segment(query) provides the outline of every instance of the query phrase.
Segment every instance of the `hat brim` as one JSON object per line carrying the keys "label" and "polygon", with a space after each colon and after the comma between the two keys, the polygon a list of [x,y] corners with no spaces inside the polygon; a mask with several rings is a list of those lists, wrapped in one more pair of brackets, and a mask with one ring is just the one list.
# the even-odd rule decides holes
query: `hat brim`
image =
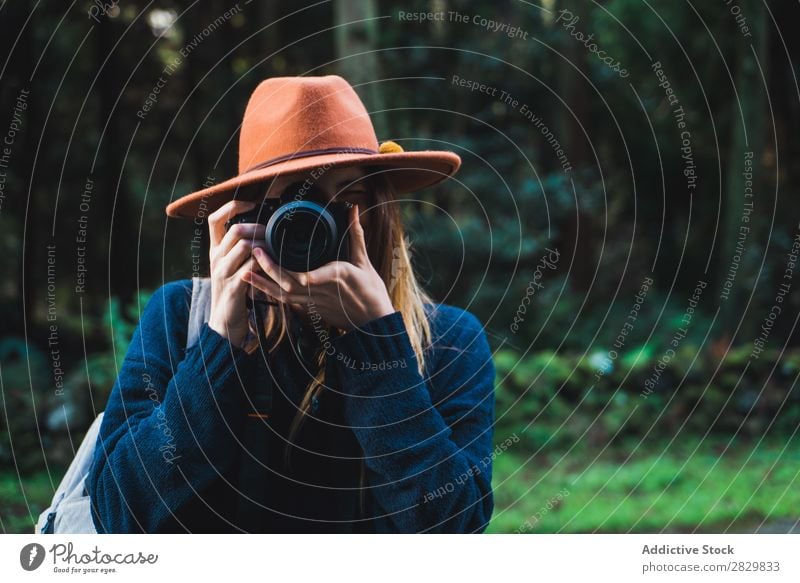
{"label": "hat brim", "polygon": [[275,164],[265,168],[243,173],[220,183],[184,196],[170,203],[166,208],[166,212],[169,217],[182,218],[201,218],[216,210],[233,197],[233,193],[238,188],[286,174],[292,174],[321,168],[340,168],[356,166],[378,166],[389,167],[391,171],[385,174],[397,194],[412,192],[435,184],[454,174],[460,166],[462,160],[456,153],[444,151],[415,151],[409,152],[370,154],[327,154],[289,160]]}

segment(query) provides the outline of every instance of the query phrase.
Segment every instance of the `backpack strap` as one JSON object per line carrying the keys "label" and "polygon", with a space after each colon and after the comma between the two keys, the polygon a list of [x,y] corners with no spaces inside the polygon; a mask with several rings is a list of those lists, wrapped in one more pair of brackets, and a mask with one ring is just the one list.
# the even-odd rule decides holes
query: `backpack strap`
{"label": "backpack strap", "polygon": [[63,534],[96,533],[91,512],[90,500],[85,483],[93,461],[104,413],[100,412],[85,435],[71,463],[54,494],[50,507],[44,510],[39,516],[37,523],[36,532],[43,534]]}
{"label": "backpack strap", "polygon": [[202,325],[209,320],[211,305],[211,280],[207,277],[192,277],[192,291],[187,334],[186,350],[187,350],[197,342]]}
{"label": "backpack strap", "polygon": [[[37,522],[36,531],[43,534],[64,533],[68,534],[83,533],[96,533],[92,515],[91,502],[87,491],[85,482],[97,450],[103,415],[102,411],[89,428],[74,458],[54,495],[50,506],[41,513]],[[211,304],[211,278],[192,277],[192,291],[187,334],[187,348],[197,343],[201,326],[209,319]]]}

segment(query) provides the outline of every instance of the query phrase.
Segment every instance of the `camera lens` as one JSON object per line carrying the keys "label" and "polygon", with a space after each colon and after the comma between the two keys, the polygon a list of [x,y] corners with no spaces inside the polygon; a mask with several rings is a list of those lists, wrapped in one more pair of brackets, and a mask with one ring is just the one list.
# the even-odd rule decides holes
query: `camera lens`
{"label": "camera lens", "polygon": [[294,201],[281,206],[272,216],[266,227],[266,237],[268,249],[281,266],[291,271],[304,272],[313,270],[336,258],[337,232],[336,223],[328,210],[313,201]]}

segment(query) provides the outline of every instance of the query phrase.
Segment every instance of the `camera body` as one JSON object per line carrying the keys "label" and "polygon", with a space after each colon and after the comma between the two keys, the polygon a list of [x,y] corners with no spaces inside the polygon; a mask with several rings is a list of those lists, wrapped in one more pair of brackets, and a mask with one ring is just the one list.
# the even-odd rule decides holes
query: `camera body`
{"label": "camera body", "polygon": [[301,182],[287,188],[279,198],[267,198],[253,210],[237,215],[225,223],[226,232],[234,223],[257,223],[266,225],[265,238],[267,253],[276,263],[285,269],[296,272],[312,271],[332,261],[349,259],[349,243],[347,233],[349,222],[349,214],[352,204],[344,202],[324,202],[318,190],[313,187],[307,187]]}

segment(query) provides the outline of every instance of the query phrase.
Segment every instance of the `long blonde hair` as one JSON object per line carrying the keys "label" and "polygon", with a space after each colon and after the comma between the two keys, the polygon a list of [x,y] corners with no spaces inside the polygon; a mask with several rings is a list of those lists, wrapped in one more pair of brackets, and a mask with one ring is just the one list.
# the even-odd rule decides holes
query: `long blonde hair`
{"label": "long blonde hair", "polygon": [[[401,313],[417,362],[420,374],[424,373],[426,349],[430,346],[431,338],[430,326],[424,306],[432,300],[418,283],[411,264],[410,245],[404,230],[400,209],[393,202],[396,194],[382,167],[369,169],[363,179],[371,195],[371,203],[369,228],[365,230],[365,241],[370,260],[385,284],[394,308]],[[325,387],[326,350],[320,350],[317,360],[317,370],[313,379],[307,386],[299,407],[290,427],[285,459],[288,468],[290,447],[294,441],[308,414],[312,402]],[[266,349],[271,352],[288,336],[288,319],[292,317],[286,305],[269,306],[264,323],[264,335],[271,343]],[[365,465],[362,457],[360,465],[360,504],[362,515],[364,510]],[[255,339],[244,349],[251,353],[258,349],[257,335],[253,329]]]}

